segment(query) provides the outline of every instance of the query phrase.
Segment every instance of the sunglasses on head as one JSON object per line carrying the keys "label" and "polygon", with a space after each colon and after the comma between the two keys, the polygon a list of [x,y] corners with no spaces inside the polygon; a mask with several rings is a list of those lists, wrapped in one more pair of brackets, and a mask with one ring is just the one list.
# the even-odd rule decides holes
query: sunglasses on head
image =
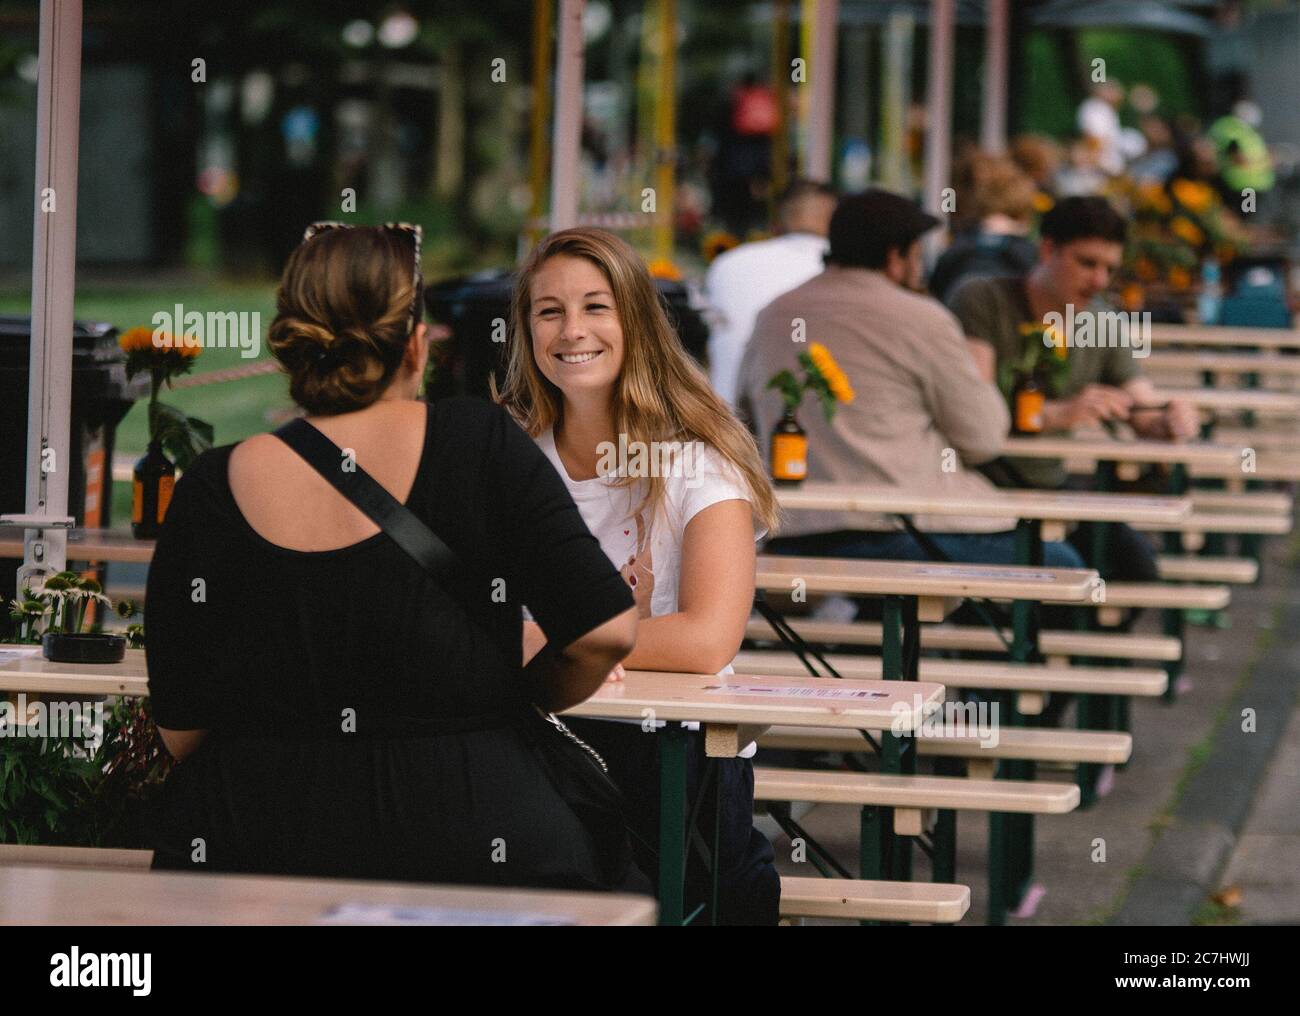
{"label": "sunglasses on head", "polygon": [[[413,246],[413,283],[416,293],[409,316],[408,333],[414,329],[418,316],[421,289],[421,265],[422,227],[418,224],[413,224],[402,222],[386,222],[380,227],[389,232],[403,236],[409,236]],[[356,228],[356,224],[333,221],[319,221],[309,225],[304,232],[302,243],[305,243],[324,232]]]}

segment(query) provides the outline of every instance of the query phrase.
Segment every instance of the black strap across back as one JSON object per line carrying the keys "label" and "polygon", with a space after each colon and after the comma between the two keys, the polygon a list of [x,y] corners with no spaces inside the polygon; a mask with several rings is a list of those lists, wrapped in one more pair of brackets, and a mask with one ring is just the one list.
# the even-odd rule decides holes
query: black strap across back
{"label": "black strap across back", "polygon": [[356,463],[355,459],[304,419],[297,418],[272,432],[299,455],[349,501],[361,511],[425,570],[445,585],[456,569],[457,556],[428,526]]}

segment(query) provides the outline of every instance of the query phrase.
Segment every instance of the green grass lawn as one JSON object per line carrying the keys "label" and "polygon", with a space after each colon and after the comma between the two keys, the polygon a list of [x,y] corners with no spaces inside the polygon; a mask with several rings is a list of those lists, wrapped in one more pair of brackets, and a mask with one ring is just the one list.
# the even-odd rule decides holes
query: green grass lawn
{"label": "green grass lawn", "polygon": [[[259,284],[216,283],[188,288],[80,289],[74,305],[77,319],[107,321],[123,330],[136,326],[151,326],[154,313],[182,304],[186,311],[257,312],[261,314],[260,360],[266,358],[265,333],[274,314],[274,283]],[[289,406],[284,379],[279,376],[267,376],[163,393],[162,400],[212,424],[217,444],[233,443],[267,428],[267,412]],[[147,444],[145,403],[140,401],[117,426],[117,453],[135,456],[143,454]],[[243,357],[239,349],[205,349],[196,360],[195,374],[253,362]],[[0,313],[30,314],[30,294],[11,291],[0,293]]]}

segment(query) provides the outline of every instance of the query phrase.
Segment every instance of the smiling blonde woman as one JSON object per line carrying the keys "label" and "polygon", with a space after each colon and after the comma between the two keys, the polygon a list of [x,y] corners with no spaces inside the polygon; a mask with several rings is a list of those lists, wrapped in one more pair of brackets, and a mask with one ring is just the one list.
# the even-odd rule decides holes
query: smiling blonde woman
{"label": "smiling blonde woman", "polygon": [[[751,436],[711,388],[676,336],[644,263],[626,243],[607,232],[581,227],[553,234],[534,250],[518,274],[512,309],[512,337],[506,381],[499,398],[549,457],[593,534],[632,588],[642,618],[635,647],[622,665],[632,669],[703,673],[726,671],[740,646],[754,595],[755,542],[776,524],[776,503]],[[743,758],[717,762],[723,814],[721,915],[727,923],[775,923],[780,892],[770,845],[752,826],[752,762]],[[631,822],[646,842],[657,843],[657,738],[637,725],[590,722],[574,726],[601,751],[632,805]],[[695,735],[690,776],[693,796],[704,769],[703,744]],[[525,655],[538,651],[545,641],[534,627],[526,626]],[[688,887],[702,892],[705,878],[688,871]]]}

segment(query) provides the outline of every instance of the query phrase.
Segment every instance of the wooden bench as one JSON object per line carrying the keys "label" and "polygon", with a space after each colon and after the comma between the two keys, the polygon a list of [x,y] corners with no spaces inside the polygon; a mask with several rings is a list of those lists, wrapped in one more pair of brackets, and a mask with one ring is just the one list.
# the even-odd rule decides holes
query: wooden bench
{"label": "wooden bench", "polygon": [[956,884],[900,882],[789,876],[781,876],[780,914],[782,918],[823,918],[935,924],[956,923],[966,914],[970,903],[970,887]]}
{"label": "wooden bench", "polygon": [[153,851],[136,849],[0,844],[0,866],[11,865],[24,865],[44,867],[107,869],[149,869],[152,863]]}
{"label": "wooden bench", "polygon": [[1151,583],[1106,582],[1104,602],[1089,605],[1098,608],[1098,620],[1104,625],[1119,623],[1118,610],[1126,608],[1143,608],[1177,610],[1220,610],[1227,607],[1232,595],[1227,585],[1187,585],[1157,582]]}
{"label": "wooden bench", "polygon": [[[1083,657],[1167,662],[1181,659],[1181,640],[1165,636],[1127,633],[1079,632],[1064,630],[1042,630],[1039,635],[1040,650],[1046,657]],[[786,617],[786,621],[803,638],[812,644],[881,645],[882,625],[877,622],[836,622]],[[982,626],[962,626],[946,624],[923,625],[921,640],[923,650],[945,650],[1005,653],[1005,646],[992,629]],[[746,637],[756,641],[779,641],[768,623],[756,617],[747,626]],[[1009,643],[1013,633],[1005,628],[1003,634]]]}
{"label": "wooden bench", "polygon": [[[1103,765],[1122,765],[1130,759],[1132,750],[1132,735],[1123,732],[1001,727],[998,731],[998,743],[985,748],[975,736],[946,736],[916,735],[919,754],[934,757],[964,758],[968,760],[968,775],[991,779],[997,759],[1014,759],[1070,765],[1084,763]],[[839,753],[861,753],[866,742],[860,735],[832,728],[813,728],[774,726],[761,735],[758,742],[761,748]]]}
{"label": "wooden bench", "polygon": [[1157,559],[1161,578],[1165,580],[1238,584],[1252,584],[1258,579],[1259,563],[1250,558],[1185,555],[1162,555]]}
{"label": "wooden bench", "polygon": [[1065,814],[1077,808],[1081,796],[1075,784],[1013,780],[987,780],[958,777],[822,771],[755,767],[754,799],[767,802],[801,802],[894,808],[895,831],[902,835],[920,835],[922,812],[934,810],[977,811],[1011,814]]}
{"label": "wooden bench", "polygon": [[[1037,715],[1043,711],[1045,693],[1060,693],[1129,696],[1160,696],[1169,684],[1165,670],[1154,668],[1077,667],[1001,662],[922,659],[919,663],[919,676],[922,680],[942,683],[949,687],[1018,692],[1018,711],[1028,715]],[[799,659],[787,650],[750,650],[739,653],[733,664],[740,673],[771,677],[796,677],[807,673]],[[825,659],[843,678],[877,680],[882,674],[882,660],[878,657],[828,654]]]}

